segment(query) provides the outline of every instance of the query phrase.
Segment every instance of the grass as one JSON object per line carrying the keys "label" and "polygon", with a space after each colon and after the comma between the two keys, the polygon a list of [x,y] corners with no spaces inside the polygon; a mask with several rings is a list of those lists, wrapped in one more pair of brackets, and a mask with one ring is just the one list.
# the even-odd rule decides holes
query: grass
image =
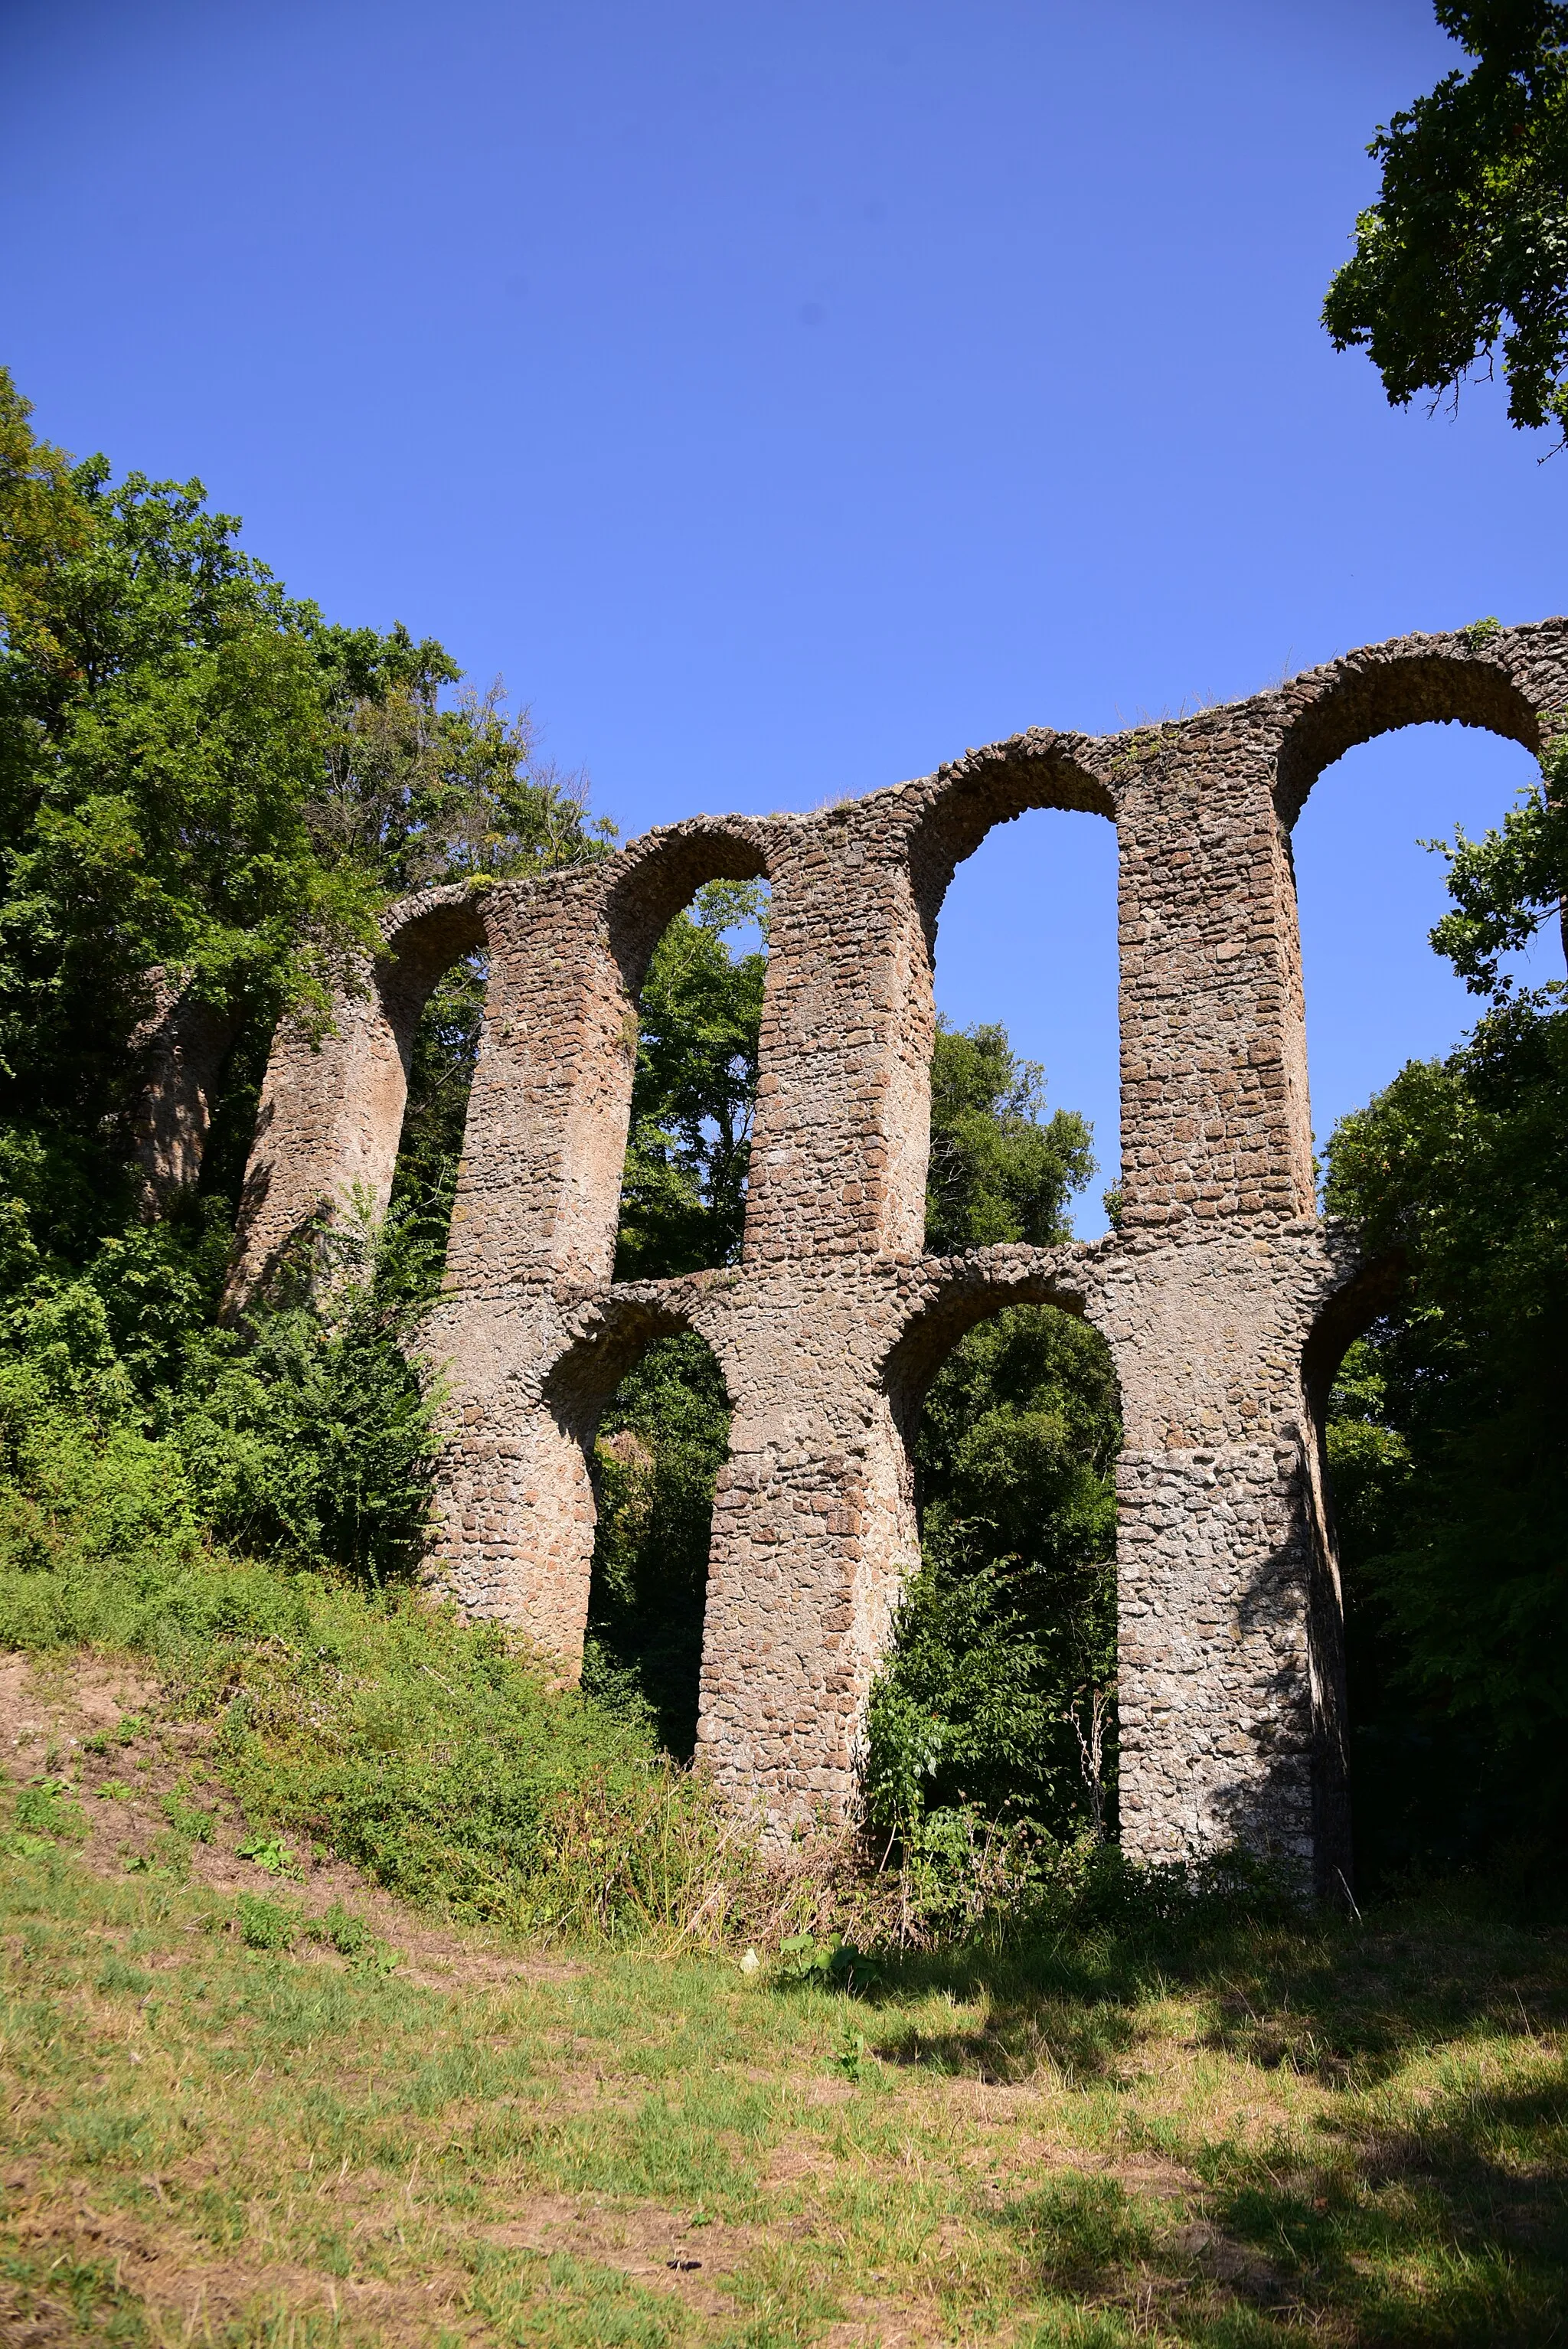
{"label": "grass", "polygon": [[[0,2333],[8,2343],[523,2344],[525,2349],[1006,2342],[1011,2344],[1542,2344],[1564,2338],[1568,2294],[1567,1935],[1515,1928],[1450,1894],[1407,1903],[1362,1922],[1297,1924],[1207,1914],[1188,1930],[1136,1920],[1062,1930],[1012,1950],[934,1952],[893,1962],[858,1997],[819,1971],[741,1972],[737,1952],[559,1944],[447,1925],[368,1890],[320,1906],[311,1873],[238,1860],[246,1829],[176,1740],[133,1716],[131,1733],[19,1760],[0,1868],[7,2148],[0,2176]],[[129,1871],[105,1822],[134,1781],[148,1823]]]}
{"label": "grass", "polygon": [[0,2161],[0,2339],[21,2349],[81,2344],[566,2349],[616,2343],[657,2349],[1127,2344],[1537,2344],[1568,2338],[1568,1933],[1512,1924],[1460,1887],[1351,1921],[1304,1920],[1256,1886],[1197,1897],[1103,1869],[1008,1924],[1001,1877],[984,1941],[923,1951],[834,1949],[824,1928],[855,1909],[828,1873],[784,1897],[698,1781],[661,1764],[644,1728],[547,1682],[528,1657],[430,1609],[139,1537],[125,1558],[15,1547],[0,1566],[0,2064],[8,2120]]}
{"label": "grass", "polygon": [[[78,1558],[57,1544],[15,1563],[0,1539],[0,1645],[47,1661],[87,1647],[141,1658],[179,1696],[184,1719],[208,1729],[215,1775],[259,1826],[341,1853],[402,1896],[516,1931],[597,1932],[610,1938],[686,1924],[699,1909],[709,1935],[722,1931],[737,1899],[760,1888],[758,1857],[699,1775],[678,1769],[658,1751],[650,1723],[553,1682],[541,1661],[494,1625],[466,1625],[407,1588],[377,1594],[323,1575],[228,1556],[196,1543],[179,1552],[140,1543],[126,1557],[98,1548]],[[167,1824],[175,1837],[197,1831],[170,1791]]]}

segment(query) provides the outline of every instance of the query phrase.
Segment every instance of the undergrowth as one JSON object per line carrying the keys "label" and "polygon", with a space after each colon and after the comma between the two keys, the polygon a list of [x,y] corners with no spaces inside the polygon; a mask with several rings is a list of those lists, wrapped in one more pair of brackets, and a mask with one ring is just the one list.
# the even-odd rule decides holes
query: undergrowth
{"label": "undergrowth", "polygon": [[0,1367],[0,1647],[38,1655],[87,1649],[146,1661],[160,1680],[170,1716],[209,1726],[212,1766],[251,1822],[354,1862],[387,1889],[463,1920],[557,1940],[667,1939],[804,1948],[806,1970],[865,1971],[865,1952],[975,1940],[995,1946],[1031,1922],[1159,1922],[1243,1895],[1253,1907],[1278,1899],[1274,1887],[1228,1873],[1140,1875],[1088,1839],[1065,1847],[1031,1827],[951,1809],[906,1823],[895,1855],[883,1841],[826,1826],[802,1831],[787,1855],[765,1845],[757,1825],[723,1806],[707,1773],[671,1761],[643,1703],[560,1685],[546,1661],[496,1624],[467,1623],[408,1582],[370,1588],[341,1570],[232,1555],[204,1533],[177,1444],[117,1417],[95,1421],[15,1363]]}

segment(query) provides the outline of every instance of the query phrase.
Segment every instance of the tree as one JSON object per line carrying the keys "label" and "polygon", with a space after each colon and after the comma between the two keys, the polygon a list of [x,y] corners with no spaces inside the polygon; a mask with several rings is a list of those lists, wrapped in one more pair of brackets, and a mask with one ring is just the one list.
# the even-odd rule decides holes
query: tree
{"label": "tree", "polygon": [[1377,133],[1368,150],[1383,165],[1379,200],[1357,217],[1355,253],[1333,277],[1322,317],[1336,348],[1367,347],[1393,405],[1406,405],[1418,392],[1453,396],[1472,367],[1501,347],[1511,423],[1520,428],[1554,424],[1568,436],[1568,7],[1557,0],[1434,0],[1438,21],[1476,63],[1469,73],[1453,72]]}
{"label": "tree", "polygon": [[1060,1110],[1044,1121],[1044,1072],[1039,1064],[1015,1058],[1003,1026],[981,1024],[965,1032],[954,1030],[939,1018],[933,1052],[931,1148],[927,1179],[926,1247],[938,1256],[1010,1241],[1048,1246],[1068,1236],[1065,1205],[1094,1172],[1089,1128],[1077,1112]]}
{"label": "tree", "polygon": [[[89,1448],[133,1425],[180,1449],[211,1533],[371,1577],[408,1568],[423,1537],[432,1447],[429,1392],[403,1345],[439,1257],[477,1035],[482,969],[463,964],[442,985],[415,1046],[404,1178],[387,1229],[329,1235],[338,1268],[329,1316],[305,1294],[281,1298],[236,1334],[211,1327],[270,1032],[281,1010],[328,1017],[331,984],[348,958],[377,945],[377,916],[393,895],[438,881],[541,871],[604,852],[612,828],[588,820],[583,785],[541,764],[526,712],[511,716],[500,693],[461,694],[459,668],[435,639],[332,626],[238,545],[238,520],[209,510],[201,484],[113,479],[103,457],[79,464],[34,434],[29,406],[0,371],[0,1352],[25,1391],[77,1415]],[[183,993],[236,1040],[196,1196],[151,1229],[131,1216],[129,1115],[139,1080],[131,1040],[146,1010]]]}
{"label": "tree", "polygon": [[[640,996],[638,1047],[616,1261],[616,1278],[659,1278],[731,1262],[738,1254],[743,1228],[766,957],[766,890],[762,884],[717,881],[700,890],[693,906],[669,925],[655,950]],[[748,924],[761,930],[762,946],[737,956],[726,946],[726,934]]]}
{"label": "tree", "polygon": [[239,546],[237,518],[210,511],[201,483],[154,482],[134,472],[116,486],[102,456],[77,464],[33,433],[28,405],[0,373],[0,1160],[40,1174],[30,1195],[61,1243],[79,1252],[125,1212],[126,1118],[138,1077],[129,1042],[139,1021],[172,985],[253,1030],[241,1053],[253,1081],[268,1030],[282,1010],[327,1017],[330,985],[349,955],[376,944],[375,916],[393,895],[446,878],[541,870],[603,850],[605,827],[589,824],[582,783],[540,765],[527,716],[509,717],[498,688],[442,708],[438,697],[461,673],[436,640],[331,626]]}
{"label": "tree", "polygon": [[[1062,1838],[1103,1815],[1106,1771],[1086,1783],[1079,1732],[1099,1749],[1115,1651],[1115,1462],[1120,1441],[1118,1386],[1105,1342],[1083,1323],[1047,1307],[1011,1307],[979,1326],[956,1345],[926,1396],[913,1450],[923,1563],[901,1608],[895,1651],[872,1696],[869,1785],[873,1815],[886,1832],[930,1836],[934,1820],[963,1811],[1026,1817]],[[1075,1112],[1045,1112],[1043,1070],[1016,1057],[1000,1024],[956,1031],[939,1022],[934,1048],[926,1245],[933,1254],[1017,1240],[1047,1246],[1068,1237],[1067,1203],[1094,1174],[1090,1128]]]}
{"label": "tree", "polygon": [[1542,753],[1541,782],[1521,795],[1520,804],[1506,813],[1501,831],[1490,830],[1474,843],[1457,829],[1453,843],[1441,847],[1449,863],[1448,886],[1454,908],[1435,926],[1430,940],[1473,991],[1500,1000],[1512,990],[1499,961],[1501,955],[1526,947],[1553,915],[1568,957],[1568,734],[1558,734]]}
{"label": "tree", "polygon": [[1542,754],[1542,781],[1497,829],[1449,845],[1450,908],[1430,936],[1488,1006],[1472,1034],[1442,1061],[1411,1063],[1363,1110],[1341,1121],[1329,1143],[1326,1206],[1357,1226],[1368,1251],[1399,1248],[1408,1267],[1400,1303],[1346,1358],[1331,1398],[1327,1441],[1346,1569],[1349,1688],[1360,1753],[1357,1832],[1372,1873],[1408,1859],[1480,1858],[1568,1826],[1562,1659],[1568,1647],[1568,1443],[1558,1397],[1568,1296],[1568,1018],[1562,984],[1519,991],[1500,960],[1560,913],[1567,874],[1561,797],[1566,748],[1561,739]]}

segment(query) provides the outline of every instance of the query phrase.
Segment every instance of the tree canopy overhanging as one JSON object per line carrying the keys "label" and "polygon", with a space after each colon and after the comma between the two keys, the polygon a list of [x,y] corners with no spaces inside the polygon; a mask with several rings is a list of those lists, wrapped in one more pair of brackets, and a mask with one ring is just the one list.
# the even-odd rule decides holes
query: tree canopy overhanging
{"label": "tree canopy overhanging", "polygon": [[1419,393],[1452,397],[1477,365],[1500,355],[1513,426],[1568,431],[1568,7],[1555,0],[1434,0],[1437,20],[1475,62],[1469,71],[1454,71],[1378,131],[1367,150],[1383,167],[1378,198],[1357,220],[1355,253],[1331,280],[1322,320],[1337,349],[1367,348],[1392,405],[1406,405]]}

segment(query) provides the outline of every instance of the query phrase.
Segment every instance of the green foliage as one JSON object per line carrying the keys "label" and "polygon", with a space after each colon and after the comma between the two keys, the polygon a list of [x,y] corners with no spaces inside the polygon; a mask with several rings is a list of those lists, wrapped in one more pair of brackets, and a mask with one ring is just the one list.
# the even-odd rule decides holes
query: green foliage
{"label": "green foliage", "polygon": [[424,1548],[434,1463],[433,1383],[403,1349],[414,1328],[418,1284],[401,1296],[395,1240],[362,1226],[329,1235],[334,1267],[321,1300],[284,1299],[259,1313],[244,1333],[211,1330],[191,1346],[191,1369],[173,1405],[173,1429],[208,1526],[215,1537],[257,1553],[305,1560],[322,1558],[372,1582],[412,1572]]}
{"label": "green foliage", "polygon": [[[101,457],[54,476],[58,525],[46,562],[19,543],[0,513],[0,601],[23,616],[0,642],[0,855],[5,870],[0,937],[0,1118],[77,1148],[126,1102],[128,1036],[150,1005],[152,973],[177,969],[211,1002],[319,1003],[324,977],[346,946],[368,937],[374,876],[331,871],[315,851],[306,808],[322,770],[325,690],[316,647],[320,616],[289,602],[264,567],[238,551],[234,517],[208,512],[200,484],[155,483],[134,472],[115,488]],[[28,412],[6,378],[0,397],[9,417],[15,480]],[[96,1160],[107,1173],[115,1153],[99,1146]]]}
{"label": "green foliage", "polygon": [[1114,1775],[1114,1739],[1107,1740],[1103,1694],[1115,1671],[1115,1460],[1120,1439],[1117,1385],[1102,1340],[1080,1322],[1047,1308],[1005,1309],[963,1340],[931,1386],[915,1445],[917,1485],[922,1505],[923,1568],[903,1604],[894,1656],[872,1696],[869,1788],[873,1817],[886,1834],[939,1812],[1023,1815],[1063,1841],[1102,1821]]}
{"label": "green foliage", "polygon": [[1018,1061],[1010,1049],[1005,1027],[994,1024],[955,1031],[938,1019],[932,1065],[932,1133],[927,1189],[926,1247],[940,1256],[1009,1241],[1048,1246],[1068,1237],[1066,1201],[1085,1186],[1094,1172],[1089,1128],[1078,1113],[1061,1110],[1044,1120],[1044,1072],[1039,1064]]}
{"label": "green foliage", "polygon": [[714,1491],[728,1444],[729,1404],[717,1361],[704,1340],[690,1332],[656,1340],[620,1385],[605,1414],[593,1458],[599,1512],[591,1597],[585,1686],[647,1707],[665,1751],[689,1760],[696,1740],[697,1691]]}
{"label": "green foliage", "polygon": [[1369,1248],[1403,1247],[1410,1269],[1401,1307],[1347,1357],[1332,1399],[1328,1444],[1347,1557],[1353,1711],[1362,1723],[1363,1784],[1384,1794],[1364,1836],[1375,1866],[1416,1857],[1485,1857],[1505,1840],[1558,1836],[1568,1820],[1562,1659],[1568,1632],[1568,1446],[1560,1403],[1562,1342],[1568,1293],[1568,1013],[1527,998],[1499,1001],[1466,1044],[1442,1062],[1411,1064],[1364,1110],[1340,1123],[1330,1143],[1327,1206],[1358,1225]]}
{"label": "green foliage", "polygon": [[[676,916],[656,946],[640,997],[638,1049],[616,1257],[616,1278],[660,1278],[731,1262],[738,1256],[743,1224],[766,956],[766,885],[718,881],[701,889],[691,910]],[[762,930],[763,947],[735,956],[726,934],[753,923]]]}
{"label": "green foliage", "polygon": [[1473,992],[1499,999],[1513,991],[1499,963],[1502,954],[1525,948],[1553,916],[1568,948],[1568,736],[1560,733],[1542,758],[1542,783],[1521,795],[1521,803],[1505,813],[1501,831],[1491,830],[1473,842],[1457,828],[1452,844],[1434,843],[1449,860],[1448,889],[1454,905],[1431,931],[1432,946],[1450,961]]}
{"label": "green foliage", "polygon": [[[527,714],[510,716],[499,688],[439,706],[459,671],[435,641],[331,626],[238,546],[236,519],[209,511],[200,483],[112,482],[103,458],[78,466],[33,435],[27,405],[0,373],[0,1444],[6,1447],[5,1538],[15,1551],[61,1537],[77,1557],[180,1556],[212,1537],[293,1561],[325,1561],[372,1580],[408,1571],[423,1546],[433,1392],[405,1350],[439,1265],[477,1032],[483,967],[462,963],[438,989],[414,1053],[405,1169],[392,1216],[375,1232],[363,1216],[315,1238],[275,1298],[239,1332],[213,1326],[271,1026],[281,1009],[322,1012],[326,983],[390,895],[431,882],[543,870],[603,853],[612,826],[589,824],[582,782],[541,765]],[[242,1020],[200,1197],[151,1229],[132,1219],[124,1153],[138,1071],[128,1040],[160,984],[170,979]]]}
{"label": "green foliage", "polygon": [[187,1557],[204,1538],[230,1539],[261,1554],[333,1565],[373,1582],[408,1572],[422,1548],[433,1454],[431,1381],[405,1352],[422,1279],[397,1232],[361,1222],[335,1229],[325,1243],[331,1268],[322,1303],[299,1291],[259,1311],[246,1333],[213,1328],[208,1319],[223,1268],[222,1214],[210,1207],[181,1221],[108,1237],[77,1277],[45,1260],[15,1202],[6,1231],[15,1286],[0,1306],[0,1553],[37,1557],[62,1541],[85,1567],[97,1557]]}
{"label": "green foliage", "polygon": [[[657,1753],[647,1727],[620,1707],[552,1684],[538,1661],[494,1626],[465,1626],[406,1591],[376,1595],[307,1571],[231,1558],[194,1543],[182,1551],[153,1539],[117,1555],[84,1557],[66,1509],[55,1546],[28,1557],[0,1548],[0,1645],[37,1653],[89,1643],[150,1656],[179,1694],[182,1717],[218,1723],[217,1768],[253,1826],[243,1846],[266,1873],[288,1873],[291,1850],[314,1842],[349,1858],[390,1889],[470,1920],[562,1933],[621,1934],[679,1924],[706,1905],[707,1930],[723,1930],[727,1905],[708,1902],[715,1856],[725,1852],[731,1889],[746,1878],[748,1852],[702,1777],[676,1770]],[[33,1791],[32,1833],[74,1833],[72,1798],[51,1784]],[[272,1905],[248,1896],[258,1917]]]}
{"label": "green foliage", "polygon": [[31,1780],[17,1792],[13,1813],[17,1826],[33,1833],[62,1839],[77,1839],[88,1835],[86,1817],[67,1780],[45,1776]]}
{"label": "green foliage", "polygon": [[246,1949],[282,1953],[292,1949],[301,1929],[298,1913],[259,1895],[242,1892],[235,1897],[235,1922],[242,1940]]}
{"label": "green foliage", "polygon": [[489,976],[487,957],[477,955],[460,958],[440,977],[428,999],[416,1032],[410,1060],[408,1092],[392,1198],[392,1210],[408,1237],[428,1251],[431,1276],[438,1278],[449,1228]]}
{"label": "green foliage", "polygon": [[[37,1160],[58,1247],[77,1257],[127,1218],[126,1123],[140,1077],[129,1040],[165,985],[176,985],[244,1025],[249,1100],[232,1104],[231,1124],[247,1136],[266,1035],[283,1009],[320,1021],[346,954],[375,943],[374,916],[391,895],[437,881],[541,871],[603,852],[612,827],[588,822],[583,783],[540,763],[527,712],[512,718],[498,688],[439,706],[459,667],[435,641],[330,626],[237,545],[237,518],[209,511],[201,483],[154,482],[134,472],[116,486],[101,456],[77,466],[33,435],[27,404],[0,372],[0,1143]],[[217,1157],[232,1197],[240,1174],[232,1144]]]}
{"label": "green foliage", "polygon": [[274,1877],[296,1874],[298,1869],[297,1855],[283,1839],[275,1836],[254,1836],[240,1843],[236,1848],[238,1857],[247,1860],[268,1875]]}
{"label": "green foliage", "polygon": [[[984,1821],[1019,1820],[1061,1842],[1102,1826],[1114,1783],[1114,1735],[1105,1695],[1115,1666],[1114,1468],[1120,1438],[1117,1386],[1104,1342],[1084,1324],[1048,1308],[1013,1307],[980,1325],[956,1345],[926,1395],[914,1447],[923,1564],[901,1609],[894,1652],[872,1695],[867,1785],[872,1821],[926,1879],[925,1898],[1019,1863]],[[1066,1202],[1094,1173],[1088,1128],[1073,1112],[1044,1118],[1043,1071],[1012,1055],[1005,1029],[992,1024],[964,1033],[938,1026],[934,1061],[932,1159],[927,1197],[927,1247],[934,1254],[1009,1240],[1048,1244],[1067,1236]]]}
{"label": "green foliage", "polygon": [[346,1909],[339,1900],[335,1900],[322,1915],[314,1920],[309,1929],[310,1938],[330,1948],[338,1954],[349,1958],[360,1957],[374,1946],[376,1938],[373,1929],[363,1920]]}
{"label": "green foliage", "polygon": [[350,699],[336,695],[329,701],[325,764],[310,809],[313,834],[330,861],[373,871],[394,895],[462,878],[476,881],[552,871],[607,852],[616,829],[608,819],[588,820],[586,778],[562,774],[538,756],[538,735],[527,709],[512,713],[499,682],[483,694],[464,688],[453,706],[440,707],[437,693],[461,676],[454,662],[434,643],[415,647],[403,632],[395,632],[392,660],[376,645],[367,688]]}
{"label": "green foliage", "polygon": [[1322,317],[1336,348],[1367,347],[1391,403],[1404,406],[1417,392],[1454,393],[1472,367],[1501,346],[1511,422],[1519,428],[1568,420],[1568,8],[1553,0],[1434,0],[1437,20],[1476,62],[1468,73],[1453,72],[1377,133],[1368,150],[1383,166],[1379,200],[1357,218],[1356,251],[1332,279]]}

